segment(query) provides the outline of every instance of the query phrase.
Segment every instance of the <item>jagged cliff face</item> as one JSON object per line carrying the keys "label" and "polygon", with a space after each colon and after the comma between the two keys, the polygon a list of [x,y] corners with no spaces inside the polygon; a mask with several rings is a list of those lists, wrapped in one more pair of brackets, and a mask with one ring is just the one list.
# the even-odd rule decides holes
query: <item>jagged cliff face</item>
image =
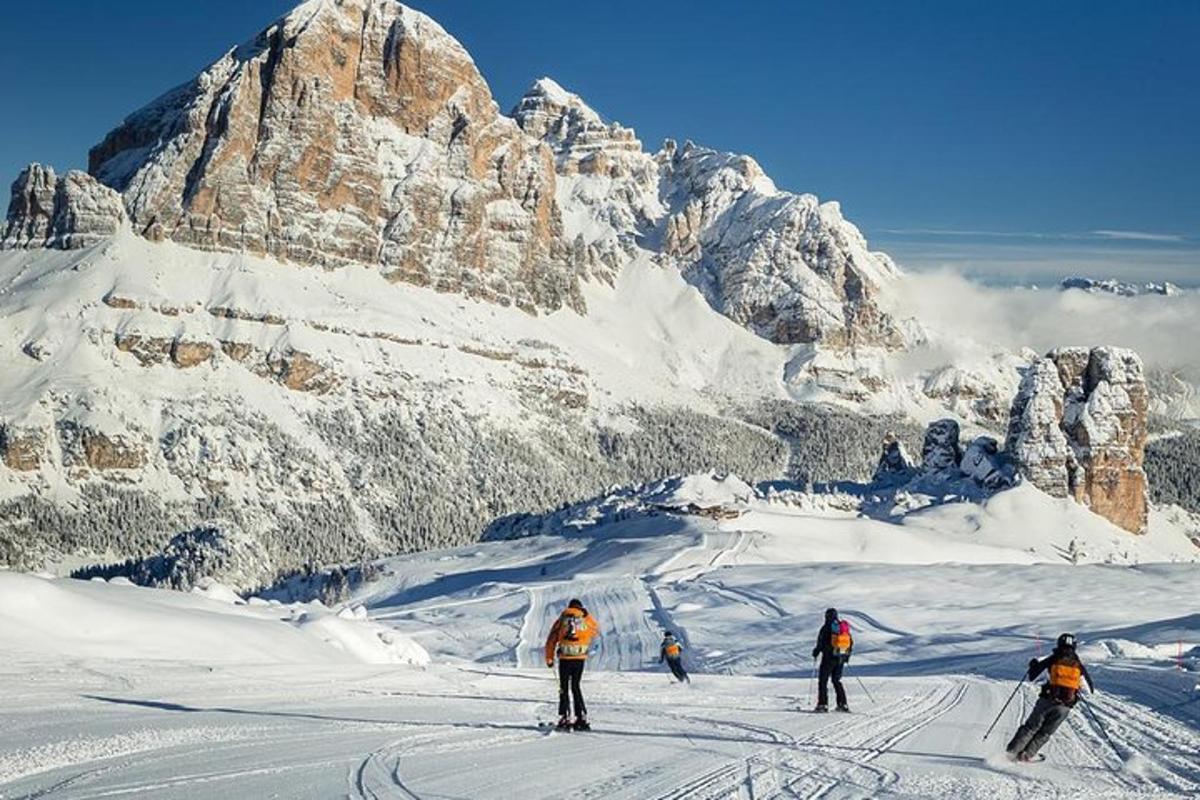
{"label": "jagged cliff face", "polygon": [[1141,360],[1133,351],[1110,347],[1057,349],[1029,366],[1012,410],[1007,447],[1026,478],[1051,495],[1076,499],[1124,529],[1136,533],[1145,532],[1148,522],[1147,479],[1143,468],[1147,429],[1148,392]]}
{"label": "jagged cliff face", "polygon": [[90,173],[121,193],[135,230],[152,239],[170,239],[196,248],[264,253],[305,264],[375,264],[391,278],[526,308],[582,307],[577,280],[562,241],[550,152],[500,115],[485,82],[465,49],[426,16],[393,2],[311,0],[243,46],[230,51],[197,78],[130,116],[90,152]]}
{"label": "jagged cliff face", "polygon": [[900,346],[904,340],[894,321],[878,307],[877,294],[899,271],[886,255],[870,252],[860,232],[842,217],[837,203],[819,203],[813,195],[796,195],[778,190],[753,159],[686,144],[681,149],[669,140],[658,154],[645,154],[632,131],[616,123],[607,124],[579,98],[546,78],[535,83],[512,111],[522,129],[548,143],[554,151],[560,180],[560,203],[578,213],[568,214],[568,233],[600,253],[646,251],[654,260],[680,268],[699,287],[716,310],[775,343],[819,343],[835,347]]}

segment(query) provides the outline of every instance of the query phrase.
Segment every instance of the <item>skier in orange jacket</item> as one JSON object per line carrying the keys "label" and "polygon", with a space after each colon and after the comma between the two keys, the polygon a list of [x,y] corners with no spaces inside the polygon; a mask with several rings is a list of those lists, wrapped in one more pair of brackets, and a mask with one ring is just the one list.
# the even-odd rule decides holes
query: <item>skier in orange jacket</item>
{"label": "skier in orange jacket", "polygon": [[[545,660],[548,668],[553,668],[557,655],[560,685],[558,729],[590,730],[580,684],[590,644],[599,633],[599,627],[594,617],[590,616],[579,599],[573,599],[552,626],[545,645]],[[575,720],[572,726],[570,718],[570,702],[573,697]]]}

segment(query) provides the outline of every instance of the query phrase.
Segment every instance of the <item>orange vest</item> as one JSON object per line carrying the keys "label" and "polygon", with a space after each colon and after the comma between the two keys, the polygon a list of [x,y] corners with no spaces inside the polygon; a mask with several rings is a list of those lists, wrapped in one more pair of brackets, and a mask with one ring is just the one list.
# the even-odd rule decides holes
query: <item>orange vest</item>
{"label": "orange vest", "polygon": [[[545,659],[548,664],[552,663],[556,655],[561,660],[586,660],[591,640],[599,633],[599,628],[594,618],[580,609],[568,608],[560,616],[551,629],[545,645]],[[568,619],[573,619],[575,632],[573,637],[569,637]]]}
{"label": "orange vest", "polygon": [[672,659],[680,657],[682,650],[681,646],[677,643],[674,642],[663,647],[666,657]]}

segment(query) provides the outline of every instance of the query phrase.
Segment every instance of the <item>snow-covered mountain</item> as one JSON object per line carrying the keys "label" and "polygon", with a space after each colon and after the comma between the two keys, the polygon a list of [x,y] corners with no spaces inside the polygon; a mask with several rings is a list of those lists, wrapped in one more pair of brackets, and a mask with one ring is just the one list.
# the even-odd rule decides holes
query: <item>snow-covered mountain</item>
{"label": "snow-covered mountain", "polygon": [[550,79],[537,80],[506,117],[465,49],[430,18],[394,2],[310,0],[185,83],[130,115],[92,150],[87,174],[32,165],[14,183],[0,262],[0,562],[35,567],[122,560],[157,553],[177,534],[204,526],[221,531],[235,559],[252,552],[262,582],[311,562],[333,562],[471,541],[498,516],[544,510],[619,485],[712,468],[751,480],[788,477],[803,481],[869,478],[886,434],[916,444],[924,422],[950,415],[975,433],[1001,435],[1032,352],[1012,352],[910,319],[894,288],[905,279],[887,256],[873,251],[835,203],[779,190],[750,157],[668,142],[656,153]]}
{"label": "snow-covered mountain", "polygon": [[1133,297],[1145,295],[1152,295],[1171,296],[1176,295],[1182,291],[1179,287],[1168,281],[1161,282],[1135,283],[1120,281],[1113,279],[1098,279],[1080,276],[1072,276],[1063,279],[1059,286],[1063,291],[1073,289],[1093,293],[1104,293],[1127,297]]}

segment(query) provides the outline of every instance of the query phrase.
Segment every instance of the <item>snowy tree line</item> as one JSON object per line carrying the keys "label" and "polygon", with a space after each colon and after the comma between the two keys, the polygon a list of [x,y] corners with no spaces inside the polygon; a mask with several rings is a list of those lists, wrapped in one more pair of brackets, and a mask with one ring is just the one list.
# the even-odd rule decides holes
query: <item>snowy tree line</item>
{"label": "snowy tree line", "polygon": [[899,416],[865,416],[838,407],[795,403],[784,401],[764,401],[744,415],[747,420],[777,435],[788,445],[789,453],[786,476],[789,480],[802,484],[842,481],[869,481],[878,465],[885,437],[891,434],[904,444],[909,453],[920,453],[925,428]]}
{"label": "snowy tree line", "polygon": [[[469,415],[453,405],[438,407],[426,402],[391,405],[381,413],[346,406],[310,417],[309,427],[321,441],[306,444],[264,420],[238,420],[216,426],[217,435],[238,436],[240,448],[201,440],[213,433],[184,429],[164,444],[172,471],[202,480],[208,468],[202,457],[186,455],[224,448],[226,462],[236,462],[240,493],[226,490],[220,480],[206,483],[207,495],[197,500],[171,501],[132,486],[100,481],[83,484],[81,502],[68,506],[31,494],[0,504],[0,560],[20,567],[39,567],[46,555],[73,553],[113,562],[137,580],[164,585],[193,585],[204,570],[231,573],[214,576],[244,590],[315,564],[358,564],[378,556],[470,543],[496,518],[519,512],[539,513],[593,497],[615,486],[710,470],[737,474],[750,482],[787,477],[800,481],[870,478],[886,432],[919,441],[920,431],[897,420],[867,418],[839,409],[779,402],[713,415],[677,408],[628,408],[624,420],[602,425],[569,410],[539,414],[530,430],[515,430]],[[199,525],[252,539],[262,573],[255,575],[239,561],[236,569],[179,532],[195,533]],[[323,443],[329,455],[312,451]]]}
{"label": "snowy tree line", "polygon": [[1152,500],[1157,503],[1176,504],[1192,512],[1200,513],[1200,430],[1186,429],[1178,434],[1157,439],[1147,444],[1144,465],[1147,475]]}

